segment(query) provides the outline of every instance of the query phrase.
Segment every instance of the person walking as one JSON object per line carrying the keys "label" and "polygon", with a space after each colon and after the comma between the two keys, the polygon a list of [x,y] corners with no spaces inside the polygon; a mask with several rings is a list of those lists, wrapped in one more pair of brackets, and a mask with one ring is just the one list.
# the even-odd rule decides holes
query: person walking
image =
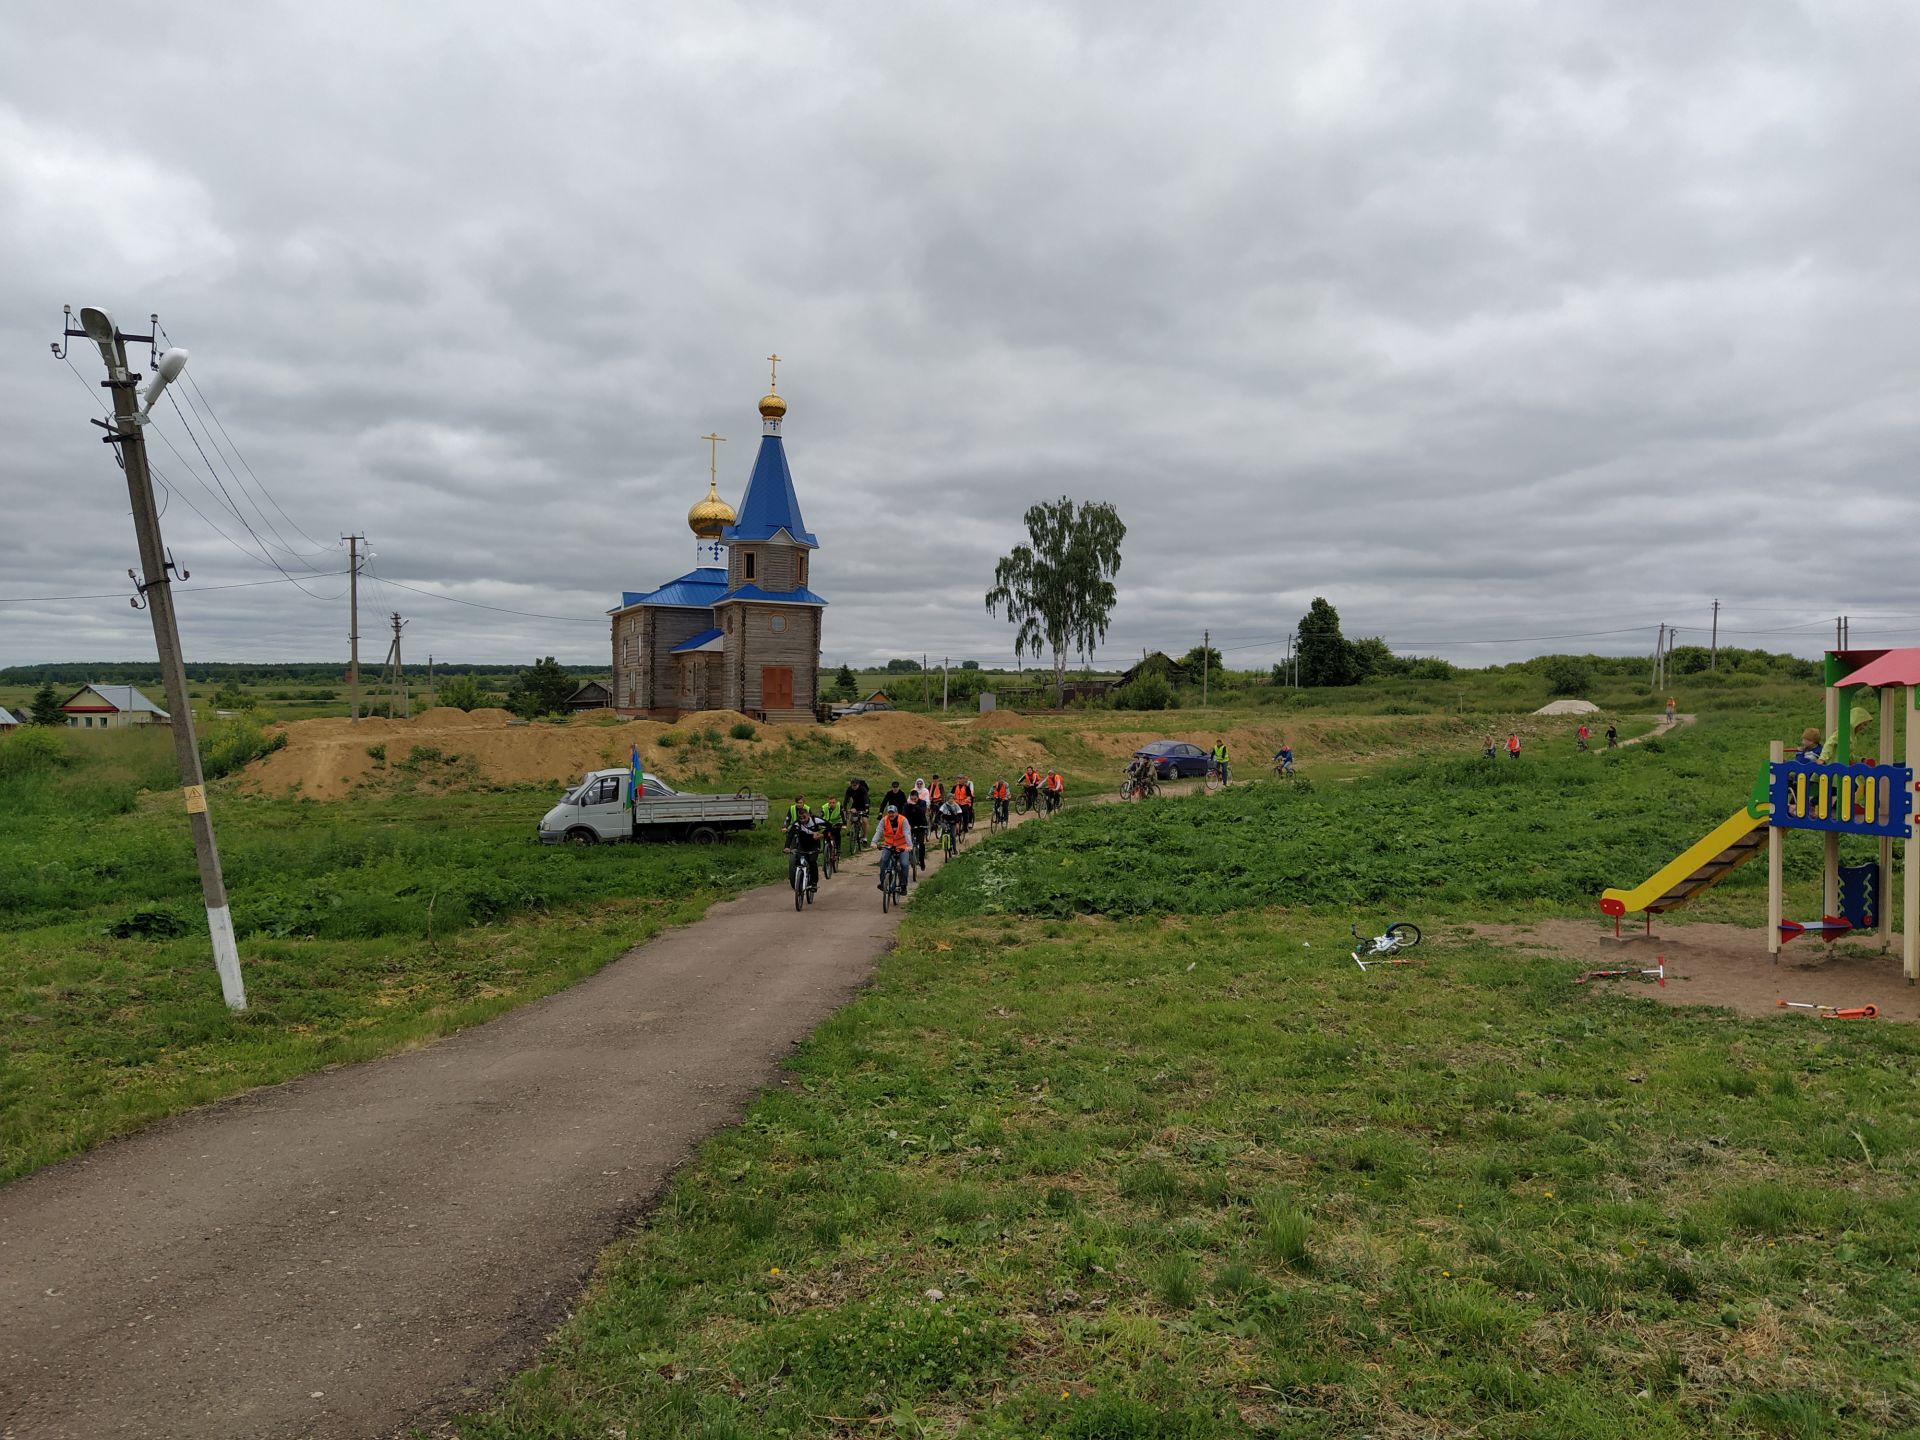
{"label": "person walking", "polygon": [[1517,732],[1510,732],[1507,742],[1507,749],[1510,759],[1517,761],[1520,757],[1521,751],[1521,744]]}
{"label": "person walking", "polygon": [[1610,721],[1607,726],[1606,732],[1607,749],[1616,748],[1618,741],[1617,725]]}
{"label": "person walking", "polygon": [[1489,733],[1486,738],[1484,750],[1485,758],[1492,759],[1496,757],[1497,747],[1497,738],[1493,733]]}
{"label": "person walking", "polygon": [[1676,699],[1670,695],[1666,702],[1665,713],[1665,725],[1670,728],[1676,723]]}

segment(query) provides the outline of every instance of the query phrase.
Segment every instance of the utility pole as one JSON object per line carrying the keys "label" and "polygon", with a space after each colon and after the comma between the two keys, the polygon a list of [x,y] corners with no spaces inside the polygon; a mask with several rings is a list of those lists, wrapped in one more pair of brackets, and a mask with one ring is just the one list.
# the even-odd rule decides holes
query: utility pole
{"label": "utility pole", "polygon": [[1207,707],[1208,699],[1210,660],[1210,630],[1203,629],[1202,661],[1203,665],[1203,708]]}
{"label": "utility pole", "polygon": [[[95,342],[106,365],[113,406],[113,422],[93,421],[107,431],[106,442],[117,445],[127,482],[142,572],[133,606],[148,608],[153,626],[185,804],[193,836],[216,967],[226,1005],[236,1011],[245,1010],[247,1001],[197,744],[170,586],[174,564],[163,546],[141,427],[163,388],[184,369],[187,351],[178,348],[161,357],[146,395],[146,412],[139,411],[134,393],[138,377],[129,372],[126,341],[144,341],[152,352],[154,336],[129,336],[118,331],[109,313],[91,306],[81,310],[81,330],[66,326],[65,335]],[[54,353],[64,359],[65,346],[54,346]]]}
{"label": "utility pole", "polygon": [[1710,671],[1717,671],[1717,625],[1720,608],[1720,602],[1716,597],[1712,603],[1712,635],[1710,653]]}
{"label": "utility pole", "polygon": [[429,658],[429,682],[427,703],[430,707],[437,703],[437,695],[434,688],[434,656],[430,651]]}
{"label": "utility pole", "polygon": [[1836,616],[1835,647],[1836,651],[1844,650],[1845,646],[1843,638],[1844,622],[1844,617]]}
{"label": "utility pole", "polygon": [[410,718],[404,676],[401,635],[402,630],[407,621],[403,620],[399,612],[392,612],[390,617],[393,633],[389,654],[394,699],[390,703],[390,714],[402,718]]}
{"label": "utility pole", "polygon": [[1843,616],[1841,628],[1841,650],[1850,650],[1850,616]]}
{"label": "utility pole", "polygon": [[1665,639],[1666,624],[1662,623],[1658,630],[1652,666],[1650,674],[1650,688],[1659,689],[1661,685],[1661,662]]}
{"label": "utility pole", "polygon": [[943,657],[943,714],[947,712],[949,707],[949,669],[950,657]]}
{"label": "utility pole", "polygon": [[930,675],[928,667],[928,656],[923,652],[922,672],[923,676],[923,706],[930,710]]}
{"label": "utility pole", "polygon": [[354,721],[360,718],[360,688],[357,611],[357,580],[360,561],[358,547],[365,539],[364,535],[355,534],[343,537],[349,543],[350,557],[350,583],[349,587],[350,605],[350,662],[349,679],[351,698],[351,716]]}

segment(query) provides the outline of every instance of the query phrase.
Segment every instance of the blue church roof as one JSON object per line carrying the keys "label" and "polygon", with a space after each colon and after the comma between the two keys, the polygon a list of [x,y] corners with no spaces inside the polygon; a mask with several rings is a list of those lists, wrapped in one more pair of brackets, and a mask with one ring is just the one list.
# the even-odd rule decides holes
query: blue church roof
{"label": "blue church roof", "polygon": [[817,549],[819,541],[804,526],[780,436],[776,434],[763,435],[746,493],[739,508],[737,523],[723,532],[722,538],[729,542],[753,542],[770,540],[783,530],[801,545]]}
{"label": "blue church roof", "polygon": [[793,603],[807,605],[825,606],[828,602],[804,586],[790,591],[768,591],[756,585],[748,584],[727,592],[713,603],[722,603],[740,601]]}
{"label": "blue church roof", "polygon": [[726,570],[722,567],[700,567],[650,592],[624,592],[620,609],[645,604],[690,608],[709,608],[726,593],[727,585]]}
{"label": "blue church roof", "polygon": [[674,654],[692,653],[701,650],[722,638],[722,631],[717,628],[710,628],[672,647],[669,653]]}

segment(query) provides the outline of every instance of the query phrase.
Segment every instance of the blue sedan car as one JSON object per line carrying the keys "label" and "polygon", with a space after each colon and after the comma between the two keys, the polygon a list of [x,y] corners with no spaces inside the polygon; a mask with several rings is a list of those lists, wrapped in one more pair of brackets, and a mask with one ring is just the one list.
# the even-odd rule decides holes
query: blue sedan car
{"label": "blue sedan car", "polygon": [[1133,759],[1152,759],[1156,779],[1205,777],[1210,761],[1209,753],[1197,745],[1168,739],[1147,742],[1133,753]]}

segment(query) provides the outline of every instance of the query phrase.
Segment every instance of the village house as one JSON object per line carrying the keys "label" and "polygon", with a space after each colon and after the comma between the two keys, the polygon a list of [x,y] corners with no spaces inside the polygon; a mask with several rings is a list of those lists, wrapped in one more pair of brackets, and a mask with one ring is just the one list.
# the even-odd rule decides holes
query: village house
{"label": "village house", "polygon": [[68,728],[120,728],[139,725],[171,724],[171,716],[130,685],[88,684],[60,706]]}
{"label": "village house", "polygon": [[26,723],[24,719],[14,714],[4,707],[0,707],[0,734],[15,729]]}
{"label": "village house", "polygon": [[819,544],[802,519],[780,432],[787,403],[773,388],[758,404],[763,426],[760,445],[738,512],[717,496],[717,467],[710,463],[709,495],[690,509],[687,522],[696,539],[696,568],[648,592],[624,592],[621,604],[610,611],[613,670],[613,707],[618,714],[666,719],[705,709],[735,710],[767,721],[803,721],[815,718],[824,600],[808,588],[810,554]]}

